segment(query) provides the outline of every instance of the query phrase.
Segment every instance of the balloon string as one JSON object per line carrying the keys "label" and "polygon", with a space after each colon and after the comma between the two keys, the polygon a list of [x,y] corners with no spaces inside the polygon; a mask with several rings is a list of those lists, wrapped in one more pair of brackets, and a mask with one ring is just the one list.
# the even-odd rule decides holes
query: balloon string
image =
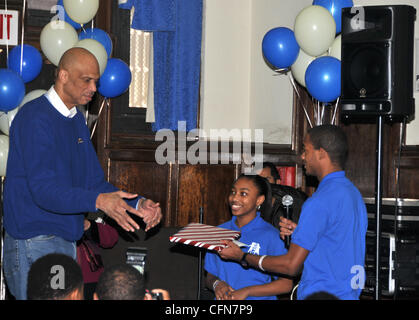
{"label": "balloon string", "polygon": [[338,97],[335,104],[334,111],[332,119],[332,122],[331,122],[333,125],[336,119],[337,108],[338,106],[340,97]]}
{"label": "balloon string", "polygon": [[321,125],[321,121],[320,106],[320,102],[321,101],[317,100],[317,125]]}
{"label": "balloon string", "polygon": [[22,77],[23,73],[22,69],[23,67],[23,53],[24,35],[24,25],[26,6],[26,0],[23,0],[23,4],[22,19],[22,26],[21,43],[21,49],[20,66],[20,74]]}
{"label": "balloon string", "polygon": [[95,123],[93,128],[92,131],[90,139],[92,139],[93,136],[96,129],[97,124],[99,120],[102,110],[104,106],[105,102],[107,102],[107,106],[109,107],[109,102],[107,98],[105,97],[102,103],[98,113],[98,116]]}
{"label": "balloon string", "polygon": [[89,114],[90,104],[89,102],[86,106],[86,110],[85,121],[86,125],[88,125],[88,120]]}
{"label": "balloon string", "polygon": [[312,97],[311,96],[311,100],[313,108],[313,112],[314,122],[315,120],[317,125],[318,114],[317,113],[317,105],[316,100]]}
{"label": "balloon string", "polygon": [[326,105],[327,104],[323,102],[322,105],[322,119],[321,117],[322,120],[320,124],[323,124],[324,114],[324,110]]}
{"label": "balloon string", "polygon": [[[6,39],[6,57],[8,61],[9,51],[9,40],[7,36]],[[7,15],[8,12],[8,4],[7,0],[5,0],[5,9]]]}
{"label": "balloon string", "polygon": [[301,106],[302,106],[306,117],[308,121],[311,128],[313,127],[313,126],[310,119],[305,106],[302,102],[301,99],[301,97],[298,90],[297,89],[294,79],[291,73],[289,73],[289,78],[292,85],[298,97],[299,102]]}

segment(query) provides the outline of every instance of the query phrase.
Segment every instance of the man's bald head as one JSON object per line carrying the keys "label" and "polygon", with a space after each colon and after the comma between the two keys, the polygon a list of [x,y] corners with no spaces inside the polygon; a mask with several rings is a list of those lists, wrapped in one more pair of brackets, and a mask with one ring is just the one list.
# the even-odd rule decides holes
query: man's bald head
{"label": "man's bald head", "polygon": [[88,64],[96,64],[99,71],[99,65],[97,60],[95,56],[91,52],[86,49],[79,47],[73,47],[64,52],[59,62],[58,67],[58,71],[61,69],[70,70],[74,67],[82,66]]}
{"label": "man's bald head", "polygon": [[77,105],[84,105],[90,101],[96,91],[96,83],[100,77],[98,61],[92,53],[86,49],[78,47],[74,47],[66,51],[60,59],[57,71],[57,75],[54,87],[57,93],[68,108],[70,109]]}

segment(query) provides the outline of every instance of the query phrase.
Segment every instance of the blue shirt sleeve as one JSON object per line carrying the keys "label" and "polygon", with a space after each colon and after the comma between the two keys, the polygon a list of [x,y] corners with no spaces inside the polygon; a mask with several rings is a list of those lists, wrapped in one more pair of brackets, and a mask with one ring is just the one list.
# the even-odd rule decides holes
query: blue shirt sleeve
{"label": "blue shirt sleeve", "polygon": [[315,248],[321,236],[325,233],[327,225],[328,218],[326,209],[322,203],[314,198],[310,198],[304,203],[297,228],[294,231],[291,238],[291,242],[298,245],[306,250],[311,251]]}

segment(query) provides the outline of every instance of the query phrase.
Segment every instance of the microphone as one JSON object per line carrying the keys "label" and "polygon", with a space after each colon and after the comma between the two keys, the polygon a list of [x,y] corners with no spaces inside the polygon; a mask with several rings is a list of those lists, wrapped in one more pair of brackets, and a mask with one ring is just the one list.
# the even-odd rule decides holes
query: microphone
{"label": "microphone", "polygon": [[[282,199],[282,204],[285,208],[286,209],[285,218],[287,219],[291,219],[290,212],[290,207],[293,203],[293,199],[291,195],[284,195]],[[285,236],[285,244],[287,249],[289,248],[290,244],[291,236]]]}

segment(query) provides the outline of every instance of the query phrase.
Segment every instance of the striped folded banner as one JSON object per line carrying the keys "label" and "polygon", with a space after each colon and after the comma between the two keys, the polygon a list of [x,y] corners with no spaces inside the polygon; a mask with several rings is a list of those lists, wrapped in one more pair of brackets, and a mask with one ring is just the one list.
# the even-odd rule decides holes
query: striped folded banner
{"label": "striped folded banner", "polygon": [[172,242],[180,243],[194,246],[211,250],[221,251],[225,246],[220,242],[223,240],[234,240],[240,237],[241,232],[198,223],[190,223],[168,239]]}

